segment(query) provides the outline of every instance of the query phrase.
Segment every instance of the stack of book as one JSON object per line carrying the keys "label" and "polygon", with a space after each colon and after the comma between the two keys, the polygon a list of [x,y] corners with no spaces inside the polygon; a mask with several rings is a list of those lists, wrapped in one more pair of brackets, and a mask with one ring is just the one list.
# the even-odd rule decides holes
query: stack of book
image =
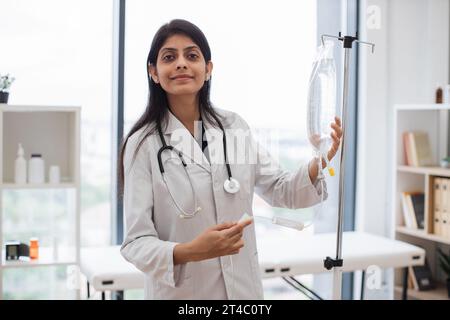
{"label": "stack of book", "polygon": [[403,132],[403,140],[405,163],[406,165],[418,167],[423,166],[429,166],[433,165],[433,161],[430,144],[429,140],[428,133],[420,131],[415,131],[411,132]]}
{"label": "stack of book", "polygon": [[424,229],[424,225],[425,221],[424,216],[424,192],[402,192],[401,196],[402,198],[403,217],[404,217],[405,226],[412,229]]}
{"label": "stack of book", "polygon": [[433,207],[432,211],[433,217],[433,226],[434,234],[441,236],[450,240],[450,179],[448,178],[434,177],[433,180]]}

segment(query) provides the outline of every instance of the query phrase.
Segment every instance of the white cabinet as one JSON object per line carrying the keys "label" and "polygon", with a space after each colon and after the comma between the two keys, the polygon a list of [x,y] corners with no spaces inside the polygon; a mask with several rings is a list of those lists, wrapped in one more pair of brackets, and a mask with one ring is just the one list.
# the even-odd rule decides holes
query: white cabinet
{"label": "white cabinet", "polygon": [[[80,107],[54,106],[25,106],[0,104],[0,243],[1,253],[0,276],[0,300],[7,289],[4,280],[5,274],[12,269],[37,267],[78,266],[80,255]],[[41,153],[45,162],[45,184],[14,184],[14,166],[19,142],[25,150],[25,157],[28,161],[32,153]],[[4,248],[5,240],[16,240],[29,244],[29,236],[39,237],[39,258],[35,260],[6,261]],[[50,184],[48,176],[50,165],[59,165],[61,180],[59,184]],[[25,282],[23,291],[29,286]],[[80,295],[76,289],[75,296]]]}

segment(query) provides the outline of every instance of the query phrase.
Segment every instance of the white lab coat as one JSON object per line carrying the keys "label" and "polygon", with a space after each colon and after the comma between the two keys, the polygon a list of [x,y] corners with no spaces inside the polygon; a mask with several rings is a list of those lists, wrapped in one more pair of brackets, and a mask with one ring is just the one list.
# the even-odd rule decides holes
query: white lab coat
{"label": "white lab coat", "polygon": [[[124,157],[124,168],[125,172],[124,195],[125,236],[121,249],[122,256],[145,274],[145,299],[263,299],[262,281],[259,269],[254,223],[244,229],[243,239],[245,244],[238,255],[228,256],[173,266],[173,249],[176,244],[191,241],[208,227],[228,221],[238,221],[244,212],[253,215],[252,204],[254,191],[273,207],[304,208],[319,203],[322,192],[327,198],[326,185],[322,191],[319,184],[313,185],[309,177],[307,164],[302,165],[295,174],[283,171],[272,157],[261,149],[253,138],[249,136],[247,147],[256,154],[256,161],[245,163],[233,163],[231,153],[234,133],[249,130],[247,123],[234,112],[216,109],[224,118],[222,123],[227,133],[227,145],[232,174],[240,183],[240,191],[236,194],[230,194],[224,191],[223,184],[228,177],[223,160],[222,134],[220,130],[211,131],[212,126],[205,120],[206,136],[208,141],[209,157],[205,157],[200,147],[182,123],[170,111],[164,135],[167,142],[183,152],[184,159],[188,162],[187,169],[193,180],[201,210],[193,219],[181,219],[162,179],[156,155],[162,144],[157,133],[146,138],[132,164],[132,158],[144,129],[139,130],[128,139]],[[194,199],[189,181],[176,155],[166,151],[163,154],[164,168],[170,189],[183,209],[189,212],[193,211]],[[227,129],[242,129],[232,131]]]}

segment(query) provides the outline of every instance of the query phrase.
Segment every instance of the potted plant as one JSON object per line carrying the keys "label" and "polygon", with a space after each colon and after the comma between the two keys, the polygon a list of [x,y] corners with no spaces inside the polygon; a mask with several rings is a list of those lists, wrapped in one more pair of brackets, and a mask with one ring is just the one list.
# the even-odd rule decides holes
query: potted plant
{"label": "potted plant", "polygon": [[0,103],[7,103],[8,101],[9,93],[9,89],[15,78],[10,76],[8,73],[7,75],[3,76],[0,75]]}
{"label": "potted plant", "polygon": [[440,266],[445,273],[447,278],[446,281],[448,296],[450,299],[450,252],[449,250],[449,254],[445,254],[441,248],[438,248],[439,260]]}
{"label": "potted plant", "polygon": [[450,157],[447,157],[443,158],[440,162],[441,167],[445,168],[449,168],[450,166]]}

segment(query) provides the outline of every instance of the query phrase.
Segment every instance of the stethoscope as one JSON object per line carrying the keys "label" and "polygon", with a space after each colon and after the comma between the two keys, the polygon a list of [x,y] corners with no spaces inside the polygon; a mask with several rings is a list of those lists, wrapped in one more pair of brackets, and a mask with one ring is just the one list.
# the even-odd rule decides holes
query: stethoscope
{"label": "stethoscope", "polygon": [[[187,166],[185,161],[181,152],[177,150],[172,146],[167,144],[163,135],[160,123],[158,121],[157,126],[158,132],[162,145],[157,154],[159,167],[163,180],[170,195],[173,201],[180,213],[179,218],[191,218],[195,216],[202,208],[198,204],[198,200],[194,185],[192,180],[187,170]],[[182,164],[188,178],[193,193],[194,201],[194,210],[190,213],[186,211],[180,206],[171,192],[164,173],[164,168],[161,156],[165,150],[169,150],[175,152],[180,160]],[[224,183],[224,189],[227,193],[232,194],[237,193],[240,189],[240,183],[236,179],[232,177],[231,169],[227,158],[227,154],[226,137],[224,129],[221,123],[218,119],[215,119],[219,125],[220,128],[223,134],[224,157],[228,175],[228,179]]]}

